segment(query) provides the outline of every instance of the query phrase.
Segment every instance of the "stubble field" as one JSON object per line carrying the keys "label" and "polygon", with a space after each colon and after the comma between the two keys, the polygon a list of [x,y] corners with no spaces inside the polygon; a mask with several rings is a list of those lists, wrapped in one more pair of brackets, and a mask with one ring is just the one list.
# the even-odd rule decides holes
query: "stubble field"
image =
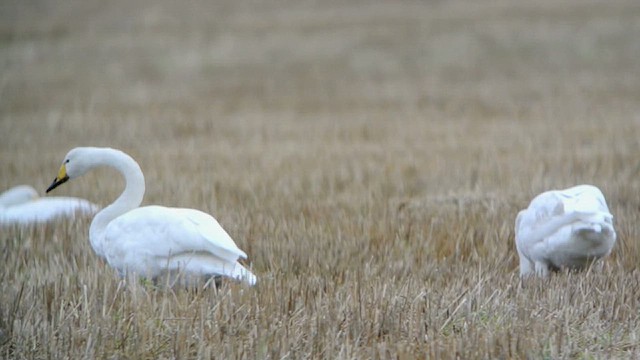
{"label": "stubble field", "polygon": [[[640,354],[640,181],[640,4],[635,1],[417,1],[413,2],[327,1],[47,1],[4,1],[0,6],[0,189],[28,183],[44,193],[68,150],[76,146],[109,146],[124,150],[137,159],[146,175],[147,191],[144,203],[195,208],[212,213],[246,253],[260,283],[254,288],[227,282],[219,290],[191,291],[156,288],[144,282],[125,282],[92,252],[88,239],[89,218],[25,228],[2,227],[0,239],[0,359],[156,359],[214,358],[218,359],[515,358],[638,358]],[[546,280],[519,281],[513,226],[517,212],[541,191],[586,183],[602,188],[615,219],[619,242],[603,268],[579,273],[562,272]],[[82,196],[105,207],[117,197],[124,185],[115,170],[101,169],[56,189],[53,195]]]}

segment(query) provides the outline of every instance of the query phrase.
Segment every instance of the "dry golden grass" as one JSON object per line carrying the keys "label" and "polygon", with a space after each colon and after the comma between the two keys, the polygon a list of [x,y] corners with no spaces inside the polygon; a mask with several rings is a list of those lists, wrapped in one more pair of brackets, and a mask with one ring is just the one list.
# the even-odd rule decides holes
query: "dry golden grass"
{"label": "dry golden grass", "polygon": [[[640,354],[640,231],[640,159],[640,4],[636,1],[490,1],[342,2],[282,1],[265,2],[205,1],[15,1],[0,4],[0,190],[23,182],[45,190],[69,148],[81,145],[108,146],[124,149],[139,161],[148,181],[145,202],[202,209],[215,215],[249,257],[260,282],[254,289],[231,283],[216,291],[162,290],[137,282],[124,283],[92,252],[88,240],[89,219],[23,229],[1,229],[0,358],[74,359],[247,358],[255,359],[474,358],[638,358]],[[520,283],[512,231],[515,215],[537,192],[589,182],[603,189],[616,220],[619,240],[604,268]],[[103,169],[58,188],[54,195],[80,196],[106,206],[124,186],[114,171]]]}

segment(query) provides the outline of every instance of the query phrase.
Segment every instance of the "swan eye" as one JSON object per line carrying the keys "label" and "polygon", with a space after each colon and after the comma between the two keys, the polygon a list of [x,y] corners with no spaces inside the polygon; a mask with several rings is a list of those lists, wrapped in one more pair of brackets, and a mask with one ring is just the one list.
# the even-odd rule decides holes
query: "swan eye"
{"label": "swan eye", "polygon": [[70,160],[68,159],[66,159],[64,163],[66,164],[69,163]]}

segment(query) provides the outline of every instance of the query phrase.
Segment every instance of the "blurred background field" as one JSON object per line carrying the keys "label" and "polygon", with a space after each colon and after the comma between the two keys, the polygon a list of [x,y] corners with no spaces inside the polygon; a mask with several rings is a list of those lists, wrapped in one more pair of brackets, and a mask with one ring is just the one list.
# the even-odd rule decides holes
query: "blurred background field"
{"label": "blurred background field", "polygon": [[[636,1],[248,1],[13,1],[0,2],[0,189],[25,183],[45,192],[67,151],[76,146],[110,146],[126,151],[139,161],[148,182],[144,204],[192,207],[212,213],[242,248],[261,283],[253,289],[230,283],[218,291],[191,292],[154,289],[142,284],[124,284],[91,250],[88,240],[89,219],[23,229],[1,228],[0,358],[165,358],[638,358],[640,349],[639,195],[640,147],[640,3]],[[588,182],[602,188],[614,216],[619,240],[604,269],[575,274],[561,273],[549,280],[519,282],[513,230],[515,215],[539,192]],[[55,194],[83,197],[104,206],[116,199],[124,184],[115,171],[102,169],[55,190]]]}

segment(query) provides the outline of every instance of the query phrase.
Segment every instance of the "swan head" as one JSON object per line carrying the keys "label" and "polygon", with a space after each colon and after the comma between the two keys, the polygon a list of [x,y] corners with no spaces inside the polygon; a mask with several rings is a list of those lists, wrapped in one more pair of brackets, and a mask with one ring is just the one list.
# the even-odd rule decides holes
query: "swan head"
{"label": "swan head", "polygon": [[86,154],[91,148],[74,148],[65,157],[63,162],[56,177],[46,191],[48,193],[55,188],[71,179],[81,176],[91,168],[91,165],[87,159],[91,159],[90,154]]}
{"label": "swan head", "polygon": [[0,195],[0,207],[7,207],[26,203],[36,199],[39,197],[37,191],[33,187],[26,185],[21,185],[12,188],[6,191]]}

